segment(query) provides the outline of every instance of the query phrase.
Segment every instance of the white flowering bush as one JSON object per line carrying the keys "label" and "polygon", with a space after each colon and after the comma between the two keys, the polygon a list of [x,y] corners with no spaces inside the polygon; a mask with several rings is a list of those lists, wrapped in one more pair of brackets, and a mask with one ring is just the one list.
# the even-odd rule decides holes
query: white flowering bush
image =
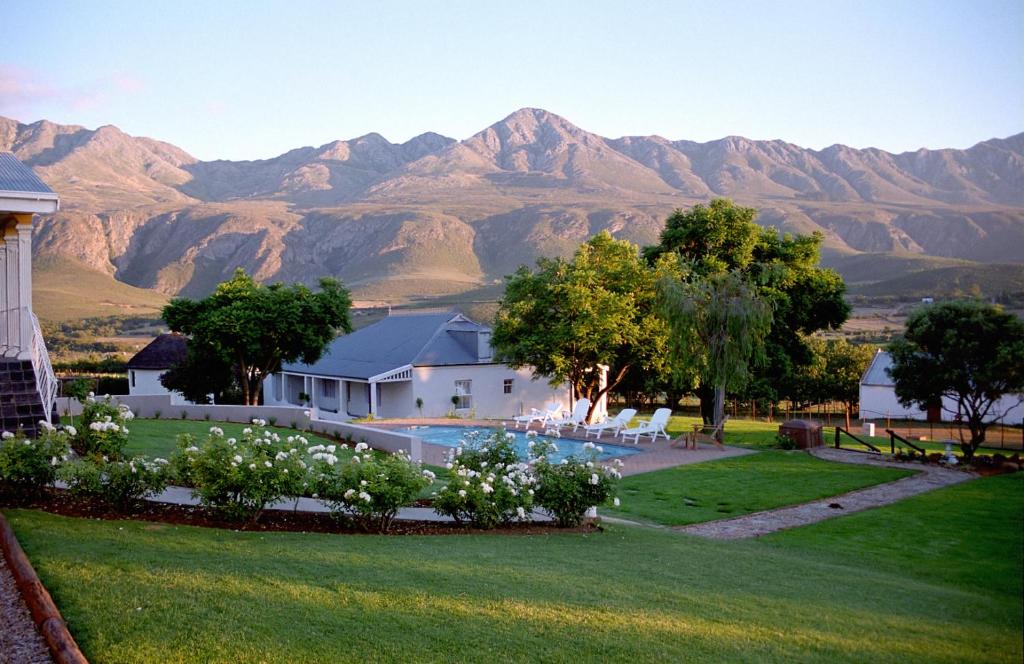
{"label": "white flowering bush", "polygon": [[84,403],[80,429],[71,444],[79,455],[96,459],[104,457],[110,459],[119,460],[123,458],[123,451],[128,439],[129,430],[126,424],[134,418],[133,412],[126,405],[114,405],[109,396],[98,400],[90,395]]}
{"label": "white flowering bush", "polygon": [[355,454],[347,461],[340,461],[334,453],[333,446],[316,445],[307,450],[313,460],[310,485],[316,496],[325,501],[334,513],[351,519],[368,531],[387,532],[400,508],[413,503],[420,492],[432,483],[435,478],[433,472],[424,469],[403,453],[384,455],[371,453],[365,443],[355,445]]}
{"label": "white flowering bush", "polygon": [[254,419],[254,426],[245,428],[239,438],[226,437],[219,427],[211,427],[206,439],[198,442],[187,434],[179,437],[178,449],[172,457],[171,463],[176,480],[193,487],[193,493],[203,505],[215,509],[228,519],[256,521],[266,505],[287,496],[301,495],[308,486],[307,477],[308,465],[304,459],[308,442],[303,436],[290,436],[284,440],[278,433],[264,429],[266,422]]}
{"label": "white flowering bush", "polygon": [[617,459],[607,466],[598,463],[597,458],[603,449],[590,442],[584,444],[583,454],[566,458],[558,462],[551,461],[548,456],[551,450],[541,442],[532,447],[531,465],[536,478],[535,499],[536,504],[549,512],[560,527],[574,527],[580,525],[588,509],[611,502],[618,505],[618,499],[613,496],[621,475],[619,470],[622,462]]}
{"label": "white flowering bush", "polygon": [[74,495],[98,498],[118,510],[125,512],[131,511],[142,499],[157,495],[167,487],[169,476],[167,459],[156,458],[151,461],[141,456],[123,460],[111,460],[104,458],[81,458],[64,465],[58,474],[67,484],[70,492]]}
{"label": "white flowering bush", "polygon": [[10,493],[14,495],[23,495],[36,493],[56,479],[59,466],[67,459],[72,429],[61,431],[57,430],[45,421],[41,421],[37,439],[26,438],[20,431],[16,434],[4,431],[0,436],[0,493]]}
{"label": "white flowering bush", "polygon": [[512,443],[515,437],[501,429],[486,436],[472,431],[450,454],[446,467],[450,470],[451,478],[448,483],[434,498],[433,507],[438,514],[450,516],[458,523],[467,523],[480,528],[491,528],[517,520],[527,520],[533,501],[535,479],[528,465],[520,461]]}

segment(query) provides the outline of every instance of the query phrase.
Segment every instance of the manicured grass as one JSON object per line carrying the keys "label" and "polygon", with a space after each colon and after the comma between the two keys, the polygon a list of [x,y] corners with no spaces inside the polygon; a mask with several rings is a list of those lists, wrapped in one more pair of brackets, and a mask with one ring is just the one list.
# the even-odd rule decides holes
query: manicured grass
{"label": "manicured grass", "polygon": [[[938,491],[897,506],[878,509],[761,541],[715,542],[655,529],[616,527],[588,535],[400,537],[243,533],[131,522],[77,520],[17,509],[6,513],[88,657],[102,662],[569,661],[821,661],[1018,662],[1021,658],[1021,481],[998,478]],[[933,561],[925,565],[887,563],[914,549]],[[985,573],[960,575],[933,570],[981,565]],[[849,523],[842,535],[819,530]],[[950,533],[971,550],[949,545]],[[992,519],[978,519],[985,509],[992,510]]]}
{"label": "manicured grass", "polygon": [[681,525],[731,517],[777,507],[805,502],[909,476],[911,471],[828,462],[798,451],[781,451],[767,450],[754,454],[665,469],[624,478],[620,487],[621,507],[608,511],[613,515],[639,519],[667,525]]}
{"label": "manicured grass", "polygon": [[[766,536],[763,540],[779,548],[813,559],[830,558],[837,561],[849,561],[896,573],[908,573],[934,582],[980,588],[1019,599],[1023,596],[1022,573],[1024,566],[1024,473],[982,479],[919,495],[889,506]],[[880,514],[884,516],[884,527],[878,527]]]}
{"label": "manicured grass", "polygon": [[[210,427],[215,426],[220,427],[228,437],[239,437],[243,429],[252,426],[248,424],[210,421],[199,421],[175,419],[135,419],[128,423],[129,438],[125,453],[167,458],[177,447],[177,437],[186,432],[201,440],[208,435]],[[283,437],[302,435],[312,444],[330,444],[334,442],[316,435],[291,429],[287,427],[267,427],[268,430],[276,432]]]}

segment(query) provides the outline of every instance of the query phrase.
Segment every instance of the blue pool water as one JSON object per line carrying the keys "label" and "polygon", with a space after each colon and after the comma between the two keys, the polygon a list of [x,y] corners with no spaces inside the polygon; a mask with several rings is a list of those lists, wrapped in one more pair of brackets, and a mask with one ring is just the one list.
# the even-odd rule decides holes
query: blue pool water
{"label": "blue pool water", "polygon": [[[490,430],[459,426],[417,426],[392,429],[396,432],[419,436],[424,442],[453,448],[458,447],[460,440],[464,440],[469,431],[479,431],[483,437],[490,435]],[[558,439],[538,436],[537,439],[551,440],[558,447],[558,451],[548,456],[551,460],[557,461],[570,456],[582,454],[584,442],[565,438]],[[596,442],[604,451],[597,456],[601,460],[619,457],[623,457],[639,453],[639,448]],[[525,432],[509,430],[515,437],[514,445],[521,458],[527,459],[527,440]]]}

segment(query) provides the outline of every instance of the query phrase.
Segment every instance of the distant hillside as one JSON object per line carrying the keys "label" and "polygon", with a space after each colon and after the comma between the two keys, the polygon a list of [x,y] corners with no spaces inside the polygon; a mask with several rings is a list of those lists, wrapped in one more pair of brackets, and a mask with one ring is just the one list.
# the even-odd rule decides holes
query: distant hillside
{"label": "distant hillside", "polygon": [[164,294],[150,290],[137,288],[117,281],[108,275],[96,271],[72,259],[45,257],[33,263],[33,307],[39,318],[44,321],[57,322],[99,316],[157,316],[169,298]]}
{"label": "distant hillside", "polygon": [[761,223],[794,233],[823,232],[826,260],[863,292],[900,287],[903,276],[934,269],[1002,264],[968,273],[1013,283],[1024,268],[1024,134],[985,141],[965,150],[922,150],[899,154],[837,145],[814,151],[781,141],[756,141],[734,136],[704,143],[650,136],[609,139],[590,133],[547,111],[527,107],[460,142],[431,132],[397,145],[376,134],[296,149],[268,160],[202,162],[166,142],[130,136],[109,125],[95,130],[41,121],[26,125],[0,117],[0,150],[12,150],[62,195],[62,212],[38,223],[35,244],[38,256],[66,258],[123,283],[168,294],[201,295],[241,265],[260,279],[313,282],[321,275],[338,275],[363,298],[398,300],[454,296],[493,286],[520,264],[531,263],[539,255],[564,255],[601,229],[642,244],[654,242],[670,211],[723,195],[759,209]]}

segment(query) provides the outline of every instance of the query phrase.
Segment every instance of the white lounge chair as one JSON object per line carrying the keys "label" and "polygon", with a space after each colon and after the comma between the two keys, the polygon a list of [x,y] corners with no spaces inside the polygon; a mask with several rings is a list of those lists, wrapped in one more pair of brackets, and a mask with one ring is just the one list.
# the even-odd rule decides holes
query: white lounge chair
{"label": "white lounge chair", "polygon": [[547,425],[552,419],[560,418],[562,410],[562,404],[559,402],[551,402],[546,405],[544,410],[540,410],[532,408],[530,414],[519,415],[512,418],[517,430],[522,423],[527,430],[532,422],[539,422],[542,427]]}
{"label": "white lounge chair", "polygon": [[574,433],[578,427],[586,425],[586,419],[591,403],[587,398],[580,398],[576,403],[572,411],[568,416],[550,420],[546,425],[558,428],[567,427],[571,425]]}
{"label": "white lounge chair", "polygon": [[600,438],[603,433],[608,430],[613,430],[613,436],[618,436],[621,431],[626,428],[637,413],[636,409],[627,408],[620,411],[615,417],[599,423],[584,425],[585,437],[589,437],[590,433],[594,433],[596,438]]}
{"label": "white lounge chair", "polygon": [[628,437],[632,436],[634,439],[634,444],[638,444],[640,435],[651,435],[651,443],[656,442],[659,436],[664,436],[667,440],[671,440],[665,429],[668,423],[672,410],[667,408],[658,408],[649,420],[640,420],[637,426],[632,428],[622,430],[620,434],[625,442]]}

